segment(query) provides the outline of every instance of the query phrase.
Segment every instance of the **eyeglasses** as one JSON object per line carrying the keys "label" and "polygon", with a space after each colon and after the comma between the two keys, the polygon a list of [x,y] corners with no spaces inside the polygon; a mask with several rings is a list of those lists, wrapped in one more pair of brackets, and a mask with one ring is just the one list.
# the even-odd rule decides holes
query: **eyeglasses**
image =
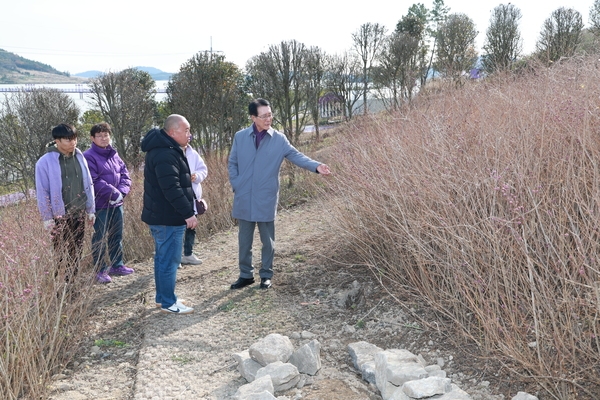
{"label": "eyeglasses", "polygon": [[259,118],[263,120],[270,119],[271,119],[275,116],[271,113],[267,114],[256,116]]}

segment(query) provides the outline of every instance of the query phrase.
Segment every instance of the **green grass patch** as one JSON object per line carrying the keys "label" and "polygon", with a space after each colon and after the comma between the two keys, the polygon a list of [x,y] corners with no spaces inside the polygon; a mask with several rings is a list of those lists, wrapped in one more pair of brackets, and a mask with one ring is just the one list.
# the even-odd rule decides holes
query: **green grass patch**
{"label": "green grass patch", "polygon": [[99,347],[114,347],[121,348],[127,346],[126,342],[110,339],[98,339],[94,341],[94,344]]}

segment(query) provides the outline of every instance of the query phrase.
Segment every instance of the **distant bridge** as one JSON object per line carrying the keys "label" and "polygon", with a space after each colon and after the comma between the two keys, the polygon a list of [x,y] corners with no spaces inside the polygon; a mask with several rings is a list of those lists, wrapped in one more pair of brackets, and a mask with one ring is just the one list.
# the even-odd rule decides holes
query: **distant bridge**
{"label": "distant bridge", "polygon": [[[41,89],[46,88],[50,89],[64,93],[76,93],[80,94],[80,98],[83,98],[83,94],[92,93],[91,89],[85,85],[80,84],[76,84],[76,88],[54,88],[43,86],[28,85],[17,87],[0,87],[0,92],[10,93],[25,92],[32,92]],[[155,93],[166,93],[166,88],[158,88]]]}

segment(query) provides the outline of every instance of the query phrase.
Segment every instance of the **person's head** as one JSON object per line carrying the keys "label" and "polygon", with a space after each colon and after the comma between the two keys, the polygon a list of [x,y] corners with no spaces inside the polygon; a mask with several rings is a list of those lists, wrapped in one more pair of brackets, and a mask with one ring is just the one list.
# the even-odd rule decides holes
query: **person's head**
{"label": "person's head", "polygon": [[182,147],[186,147],[191,137],[190,129],[190,125],[186,118],[180,115],[176,114],[172,114],[167,117],[164,124],[164,131],[178,143]]}
{"label": "person's head", "polygon": [[248,107],[249,113],[258,131],[268,130],[271,126],[273,115],[271,110],[270,103],[266,100],[261,98],[257,98],[250,103]]}
{"label": "person's head", "polygon": [[110,125],[107,123],[104,122],[93,125],[90,131],[91,140],[94,144],[99,147],[104,148],[111,144],[111,133],[112,133]]}
{"label": "person's head", "polygon": [[52,129],[52,136],[55,141],[57,149],[63,154],[70,154],[74,152],[77,144],[77,132],[74,126],[67,124],[60,124]]}

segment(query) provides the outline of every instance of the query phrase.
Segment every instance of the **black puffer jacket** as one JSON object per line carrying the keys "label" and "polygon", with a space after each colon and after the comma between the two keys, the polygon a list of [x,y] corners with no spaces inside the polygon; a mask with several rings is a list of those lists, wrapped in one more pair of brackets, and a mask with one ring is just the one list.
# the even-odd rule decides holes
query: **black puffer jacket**
{"label": "black puffer jacket", "polygon": [[167,135],[164,130],[152,129],[144,137],[141,144],[142,151],[146,152],[144,172],[144,197],[141,220],[150,225],[164,225],[171,226],[186,225],[185,219],[194,215],[193,203],[194,197],[189,166],[183,151],[176,141]]}

